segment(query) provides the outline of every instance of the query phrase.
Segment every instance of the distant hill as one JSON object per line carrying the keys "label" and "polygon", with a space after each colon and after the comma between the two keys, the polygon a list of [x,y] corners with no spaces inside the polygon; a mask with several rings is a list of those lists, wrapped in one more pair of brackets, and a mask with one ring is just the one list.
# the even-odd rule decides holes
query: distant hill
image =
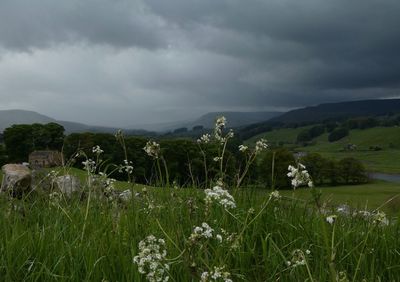
{"label": "distant hill", "polygon": [[400,99],[382,99],[380,100],[367,100],[333,103],[322,104],[315,106],[298,109],[290,111],[270,120],[272,121],[286,123],[296,123],[319,122],[330,119],[348,118],[366,116],[376,116],[385,115],[391,113],[400,113]]}
{"label": "distant hill", "polygon": [[[67,134],[73,133],[88,132],[114,133],[119,129],[117,128],[96,126],[87,125],[85,124],[67,121],[60,121],[33,111],[19,110],[0,110],[0,132],[3,132],[5,128],[9,127],[14,124],[26,124],[41,123],[43,124],[53,122],[57,123],[61,125],[65,128]],[[153,133],[143,130],[128,129],[124,129],[124,133],[131,135],[154,135]]]}
{"label": "distant hill", "polygon": [[190,131],[193,127],[198,126],[202,126],[207,129],[210,129],[214,127],[216,117],[221,116],[225,116],[228,122],[227,127],[239,127],[259,122],[266,121],[274,117],[279,116],[283,112],[239,112],[227,111],[225,112],[211,112],[204,115],[194,120],[169,122],[150,124],[145,124],[135,127],[144,128],[147,130],[162,132],[171,132],[179,128],[186,128]]}
{"label": "distant hill", "polygon": [[198,119],[192,122],[191,126],[201,125],[207,128],[213,128],[214,126],[216,117],[221,116],[225,116],[227,120],[227,127],[239,127],[251,124],[269,120],[282,114],[282,112],[211,112],[202,116]]}
{"label": "distant hill", "polygon": [[275,128],[279,128],[294,125],[303,125],[320,123],[327,120],[331,120],[335,121],[358,117],[371,117],[382,116],[391,114],[400,113],[400,99],[384,99],[379,100],[367,100],[344,102],[323,104],[316,106],[312,106],[289,111],[267,121],[244,126],[238,131],[238,135],[245,140],[262,133],[270,131]]}
{"label": "distant hill", "polygon": [[14,124],[23,124],[44,123],[57,122],[56,120],[47,116],[38,113],[33,111],[17,110],[1,110],[0,113],[0,132],[4,131],[4,129]]}

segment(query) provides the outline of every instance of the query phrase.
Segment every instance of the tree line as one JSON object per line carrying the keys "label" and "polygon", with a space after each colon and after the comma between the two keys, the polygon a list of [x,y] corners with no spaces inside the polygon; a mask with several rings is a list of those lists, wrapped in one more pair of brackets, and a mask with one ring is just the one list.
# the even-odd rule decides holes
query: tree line
{"label": "tree line", "polygon": [[[155,163],[143,150],[148,139],[142,137],[126,136],[123,148],[114,135],[105,133],[74,133],[64,137],[64,128],[57,124],[51,123],[43,125],[36,124],[30,125],[15,125],[4,130],[4,140],[5,146],[0,146],[0,163],[27,161],[29,153],[35,150],[45,149],[62,150],[67,164],[82,169],[82,162],[89,158],[94,160],[96,156],[92,148],[99,145],[104,152],[101,157],[105,165],[100,169],[106,169],[107,164],[122,164],[125,158],[132,162],[134,169],[134,179],[137,183],[150,184],[155,184],[157,173]],[[161,152],[165,160],[171,182],[180,186],[192,186],[201,187],[205,182],[206,176],[210,179],[216,179],[219,171],[218,163],[213,159],[218,153],[218,144],[211,143],[204,145],[200,148],[196,141],[189,139],[164,139],[159,141]],[[363,164],[357,160],[348,158],[338,161],[326,159],[316,153],[304,156],[299,160],[306,166],[316,185],[331,185],[364,183],[369,180]],[[291,188],[287,175],[288,166],[296,164],[295,156],[289,150],[279,147],[263,153],[257,161],[253,163],[243,184],[261,187],[274,187],[280,189]],[[240,139],[234,138],[228,143],[224,164],[227,184],[233,184],[240,171],[244,169],[245,157],[237,148],[242,144]],[[113,173],[112,177],[117,179],[124,180],[126,175],[118,170]]]}

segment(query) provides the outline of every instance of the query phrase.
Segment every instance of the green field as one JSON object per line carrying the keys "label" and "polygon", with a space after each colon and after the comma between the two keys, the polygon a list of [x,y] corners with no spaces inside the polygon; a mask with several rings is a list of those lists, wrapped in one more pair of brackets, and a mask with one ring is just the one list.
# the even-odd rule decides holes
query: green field
{"label": "green field", "polygon": [[[249,142],[253,142],[260,138],[265,138],[273,143],[277,143],[281,142],[292,149],[305,152],[315,152],[332,159],[341,159],[347,157],[353,157],[362,161],[369,171],[389,173],[400,173],[400,127],[379,127],[362,130],[359,129],[351,130],[349,136],[332,143],[328,142],[328,134],[326,133],[318,137],[314,140],[313,144],[305,147],[300,147],[295,145],[297,134],[301,131],[310,127],[303,127],[294,129],[279,129],[259,135],[250,139]],[[347,144],[354,144],[358,147],[356,151],[345,151],[344,148]],[[379,151],[374,151],[370,150],[370,146],[378,146],[383,149]]]}

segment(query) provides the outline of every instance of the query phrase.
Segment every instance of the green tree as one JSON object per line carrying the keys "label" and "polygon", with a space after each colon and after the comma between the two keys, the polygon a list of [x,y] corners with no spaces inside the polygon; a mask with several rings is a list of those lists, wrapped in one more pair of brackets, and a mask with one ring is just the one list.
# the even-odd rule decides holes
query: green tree
{"label": "green tree", "polygon": [[268,151],[262,159],[259,165],[258,171],[260,180],[265,186],[269,188],[282,189],[287,189],[291,187],[290,181],[287,176],[288,170],[288,165],[295,165],[295,159],[293,153],[283,148],[272,151]]}
{"label": "green tree", "polygon": [[18,124],[20,125],[14,125],[4,130],[4,143],[5,143],[8,156],[10,162],[23,162],[28,160],[29,153],[33,151],[34,146],[33,142],[32,127],[31,125]]}

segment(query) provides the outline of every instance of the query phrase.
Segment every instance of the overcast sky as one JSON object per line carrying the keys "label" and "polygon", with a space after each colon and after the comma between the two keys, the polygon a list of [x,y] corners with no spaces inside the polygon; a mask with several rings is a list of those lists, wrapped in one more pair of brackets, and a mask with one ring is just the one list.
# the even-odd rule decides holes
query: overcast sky
{"label": "overcast sky", "polygon": [[131,126],[138,124],[155,123],[194,118],[209,111],[231,110],[240,111],[280,110],[327,102],[375,98],[400,97],[400,1],[396,0],[157,0],[0,0],[0,109],[25,109],[37,111],[57,119],[112,126]]}

